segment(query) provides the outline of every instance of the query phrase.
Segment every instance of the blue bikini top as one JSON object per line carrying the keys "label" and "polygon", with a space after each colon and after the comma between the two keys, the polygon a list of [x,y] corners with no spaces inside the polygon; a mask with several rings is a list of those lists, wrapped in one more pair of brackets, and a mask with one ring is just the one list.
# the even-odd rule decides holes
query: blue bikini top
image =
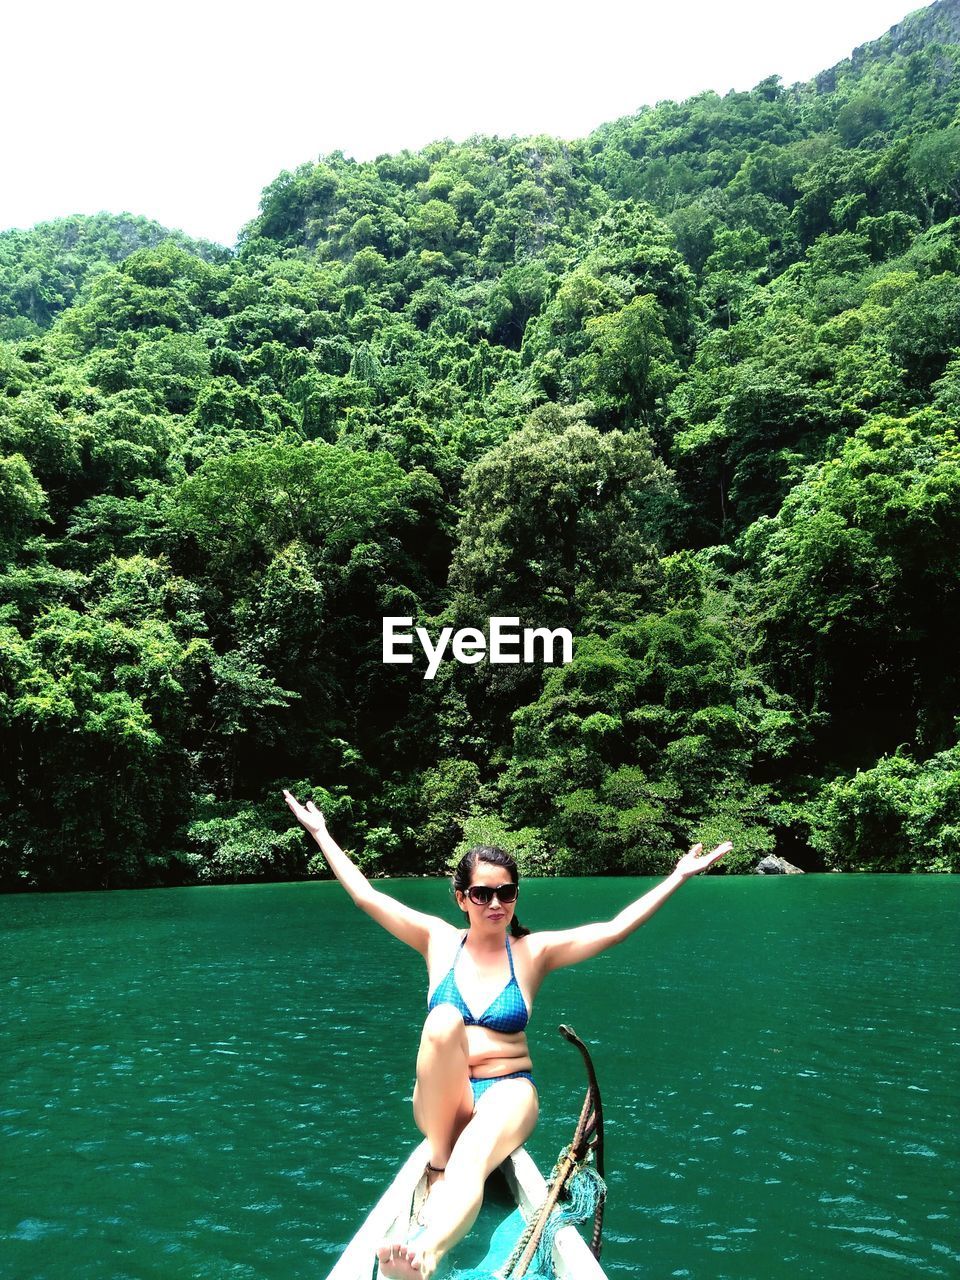
{"label": "blue bikini top", "polygon": [[516,978],[509,937],[505,939],[510,968],[510,978],[505,986],[479,1017],[475,1017],[464,1001],[456,980],[455,972],[456,964],[467,938],[465,933],[458,949],[451,968],[429,997],[428,1002],[429,1011],[441,1003],[451,1004],[460,1012],[466,1026],[480,1026],[497,1032],[512,1033],[524,1030],[529,1020],[529,1012]]}

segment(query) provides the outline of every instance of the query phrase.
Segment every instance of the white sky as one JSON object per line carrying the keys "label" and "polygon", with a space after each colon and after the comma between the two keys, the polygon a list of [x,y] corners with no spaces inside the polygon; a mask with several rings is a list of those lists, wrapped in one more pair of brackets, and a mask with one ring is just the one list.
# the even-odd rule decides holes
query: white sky
{"label": "white sky", "polygon": [[445,137],[461,140],[475,133],[582,137],[599,124],[665,98],[682,99],[703,90],[747,89],[776,73],[788,84],[809,78],[850,54],[853,47],[878,37],[918,6],[915,0],[807,0],[800,5],[764,0],[508,0],[279,0],[253,5],[244,0],[35,0],[5,9],[0,114],[5,123],[0,165],[0,230],[74,213],[129,212],[229,245],[258,208],[260,191],[282,171],[337,149],[362,160]]}

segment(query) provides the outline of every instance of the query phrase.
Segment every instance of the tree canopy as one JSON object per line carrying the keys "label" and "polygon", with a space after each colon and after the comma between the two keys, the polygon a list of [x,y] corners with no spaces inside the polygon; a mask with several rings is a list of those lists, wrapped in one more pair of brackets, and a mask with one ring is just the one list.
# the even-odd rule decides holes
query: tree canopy
{"label": "tree canopy", "polygon": [[[658,872],[688,841],[733,838],[735,872],[774,850],[808,868],[957,869],[960,697],[955,651],[960,615],[960,25],[956,3],[940,0],[808,83],[661,102],[577,139],[473,137],[359,163],[338,151],[276,176],[233,249],[198,242],[130,214],[67,218],[0,235],[0,888],[84,887],[304,876],[318,867],[279,799],[283,785],[314,797],[371,874],[437,871],[472,837],[506,843],[528,873]],[[381,660],[381,618],[410,617],[432,634],[502,616],[575,634],[569,665],[441,664],[435,679]]]}

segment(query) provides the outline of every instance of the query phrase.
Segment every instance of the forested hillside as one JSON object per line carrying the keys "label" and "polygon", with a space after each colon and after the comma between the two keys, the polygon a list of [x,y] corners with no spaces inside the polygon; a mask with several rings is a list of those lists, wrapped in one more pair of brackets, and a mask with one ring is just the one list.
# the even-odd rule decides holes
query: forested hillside
{"label": "forested hillside", "polygon": [[[746,870],[772,850],[808,869],[946,870],[960,867],[960,0],[940,0],[810,83],[658,103],[578,141],[476,137],[358,163],[337,152],[277,177],[232,251],[127,216],[75,217],[0,238],[0,888],[92,887],[301,876],[317,868],[279,793],[283,785],[315,800],[371,873],[438,872],[464,840],[490,839],[512,848],[526,873],[657,872],[691,839],[735,841],[725,870]],[[443,663],[436,678],[380,661],[382,616],[409,615],[432,632],[505,615],[574,632],[574,661],[564,666]]]}

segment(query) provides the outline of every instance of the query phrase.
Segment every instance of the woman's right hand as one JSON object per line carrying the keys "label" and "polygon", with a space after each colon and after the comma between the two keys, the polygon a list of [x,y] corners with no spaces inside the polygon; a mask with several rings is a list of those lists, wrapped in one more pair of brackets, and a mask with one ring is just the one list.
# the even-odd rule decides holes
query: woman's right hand
{"label": "woman's right hand", "polygon": [[317,836],[326,833],[326,826],[322,812],[318,810],[312,800],[307,802],[306,806],[300,804],[289,790],[284,789],[283,794],[288,806],[306,830],[312,835]]}
{"label": "woman's right hand", "polygon": [[678,862],[675,869],[684,879],[688,879],[693,875],[705,870],[726,853],[732,850],[733,846],[732,842],[725,841],[707,854],[702,853],[703,846],[699,843],[693,846]]}

